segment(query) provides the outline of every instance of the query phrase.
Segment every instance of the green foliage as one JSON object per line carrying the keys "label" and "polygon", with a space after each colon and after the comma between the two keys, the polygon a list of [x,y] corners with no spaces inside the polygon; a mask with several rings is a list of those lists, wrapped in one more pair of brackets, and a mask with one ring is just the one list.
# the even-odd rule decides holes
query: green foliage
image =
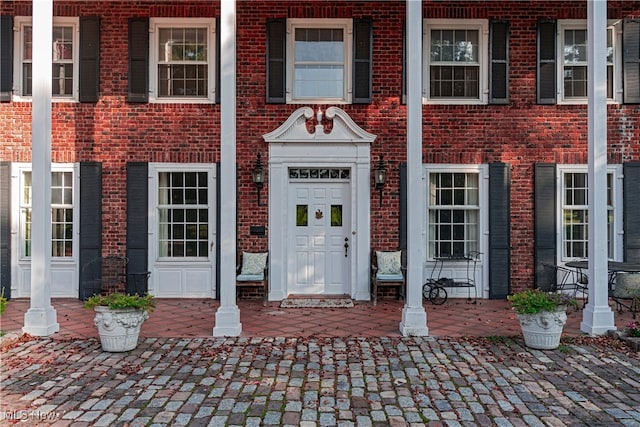
{"label": "green foliage", "polygon": [[95,295],[89,298],[84,304],[85,308],[93,309],[97,306],[106,306],[112,309],[124,309],[129,308],[142,309],[152,313],[155,307],[155,300],[151,294],[145,294],[144,296],[124,294],[125,293],[113,293],[106,295]]}
{"label": "green foliage", "polygon": [[6,309],[8,302],[6,298],[4,296],[4,287],[3,287],[0,292],[0,315],[4,313]]}
{"label": "green foliage", "polygon": [[535,314],[544,311],[555,311],[560,307],[577,306],[577,301],[572,297],[564,293],[543,292],[537,289],[531,289],[516,293],[507,297],[516,313],[521,314]]}
{"label": "green foliage", "polygon": [[632,322],[628,324],[627,328],[627,332],[629,336],[634,337],[640,337],[640,322]]}

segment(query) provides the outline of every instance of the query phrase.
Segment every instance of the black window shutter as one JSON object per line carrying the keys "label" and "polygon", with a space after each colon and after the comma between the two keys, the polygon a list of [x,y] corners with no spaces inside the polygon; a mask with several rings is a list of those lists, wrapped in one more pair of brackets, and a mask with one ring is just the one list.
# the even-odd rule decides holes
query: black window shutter
{"label": "black window shutter", "polygon": [[402,162],[399,166],[399,229],[399,249],[407,249],[407,162]]}
{"label": "black window shutter", "polygon": [[5,298],[10,299],[11,295],[11,223],[10,212],[11,190],[11,162],[0,161],[0,294],[4,293]]}
{"label": "black window shutter", "polygon": [[372,99],[372,20],[368,18],[364,19],[354,19],[353,26],[353,92],[352,103],[357,104],[366,104],[371,103]]}
{"label": "black window shutter", "polygon": [[557,255],[556,248],[556,164],[538,163],[534,167],[534,247],[535,269],[535,287],[544,290],[550,290],[551,283],[556,280],[549,275],[556,273],[544,268],[544,264],[556,264]]}
{"label": "black window shutter", "polygon": [[99,67],[100,45],[100,21],[98,16],[91,16],[89,17],[80,17],[80,31],[79,78],[79,102],[97,102],[99,94]]}
{"label": "black window shutter", "polygon": [[556,20],[538,20],[537,49],[537,104],[556,104],[557,100],[556,77]]}
{"label": "black window shutter", "polygon": [[80,162],[80,196],[79,219],[80,232],[79,239],[79,257],[80,271],[79,298],[85,300],[91,296],[101,292],[101,264],[100,260],[102,249],[102,164],[98,162]]}
{"label": "black window shutter", "polygon": [[129,54],[128,81],[129,85],[128,92],[128,101],[144,103],[148,101],[149,82],[148,78],[149,74],[149,22],[148,18],[130,18],[128,23],[129,31],[129,36],[128,40],[129,46]]}
{"label": "black window shutter", "polygon": [[0,102],[7,102],[11,101],[13,81],[13,16],[4,15],[0,17]]}
{"label": "black window shutter", "polygon": [[268,19],[266,25],[267,32],[266,61],[267,82],[266,93],[266,103],[286,103],[286,19]]}
{"label": "black window shutter", "polygon": [[509,101],[509,71],[508,62],[509,48],[508,44],[509,28],[509,23],[505,21],[491,21],[490,26],[490,66],[489,71],[490,75],[489,96],[489,104],[507,104]]}
{"label": "black window shutter", "polygon": [[623,79],[624,103],[640,103],[640,20],[624,20],[623,25]]}
{"label": "black window shutter", "polygon": [[629,162],[623,164],[624,183],[623,184],[623,221],[625,230],[624,233],[624,261],[631,262],[640,262],[640,215],[637,213],[640,212],[640,186],[637,184],[640,183],[640,162]]}
{"label": "black window shutter", "polygon": [[220,103],[221,75],[221,39],[220,18],[216,18],[216,30],[215,34],[216,42],[215,40],[216,57],[215,68],[216,78],[215,99],[215,103]]}
{"label": "black window shutter", "polygon": [[510,292],[510,165],[505,163],[489,163],[489,252],[488,257],[489,279],[489,298],[494,299],[504,299]]}
{"label": "black window shutter", "polygon": [[[126,242],[128,263],[127,268],[128,273],[140,273],[148,271],[148,237],[147,233],[148,227],[148,164],[140,162],[129,162],[127,166],[127,225]],[[141,281],[135,279],[141,276],[128,275],[127,284],[127,293],[137,293],[141,295],[148,292],[147,280]]]}

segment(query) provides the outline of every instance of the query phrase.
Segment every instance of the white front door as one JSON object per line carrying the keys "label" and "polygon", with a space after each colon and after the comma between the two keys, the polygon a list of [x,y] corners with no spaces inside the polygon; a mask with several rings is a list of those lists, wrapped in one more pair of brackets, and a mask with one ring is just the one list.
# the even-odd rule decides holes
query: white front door
{"label": "white front door", "polygon": [[298,182],[290,184],[289,223],[291,240],[288,246],[288,291],[293,294],[349,294],[351,289],[350,276],[351,254],[350,200],[348,182]]}

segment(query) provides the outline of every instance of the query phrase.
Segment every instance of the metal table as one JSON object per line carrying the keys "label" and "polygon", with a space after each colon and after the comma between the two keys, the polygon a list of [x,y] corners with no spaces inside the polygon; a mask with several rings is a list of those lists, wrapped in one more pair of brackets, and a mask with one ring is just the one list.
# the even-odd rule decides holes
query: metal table
{"label": "metal table", "polygon": [[[632,313],[634,320],[640,308],[640,297],[624,298],[617,297],[614,292],[615,288],[616,277],[618,273],[640,273],[640,263],[632,262],[608,261],[608,285],[609,297],[616,302],[618,311],[622,311],[622,307],[628,308]],[[565,264],[567,267],[574,268],[578,270],[588,270],[588,261],[584,260],[578,261],[570,261]],[[630,300],[629,306],[622,301]]]}

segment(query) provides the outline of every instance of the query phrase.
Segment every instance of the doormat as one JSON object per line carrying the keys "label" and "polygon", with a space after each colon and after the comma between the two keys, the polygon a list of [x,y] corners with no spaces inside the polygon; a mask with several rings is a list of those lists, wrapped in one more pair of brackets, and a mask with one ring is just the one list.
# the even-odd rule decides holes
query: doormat
{"label": "doormat", "polygon": [[282,300],[280,308],[353,308],[355,303],[349,298],[289,298]]}

